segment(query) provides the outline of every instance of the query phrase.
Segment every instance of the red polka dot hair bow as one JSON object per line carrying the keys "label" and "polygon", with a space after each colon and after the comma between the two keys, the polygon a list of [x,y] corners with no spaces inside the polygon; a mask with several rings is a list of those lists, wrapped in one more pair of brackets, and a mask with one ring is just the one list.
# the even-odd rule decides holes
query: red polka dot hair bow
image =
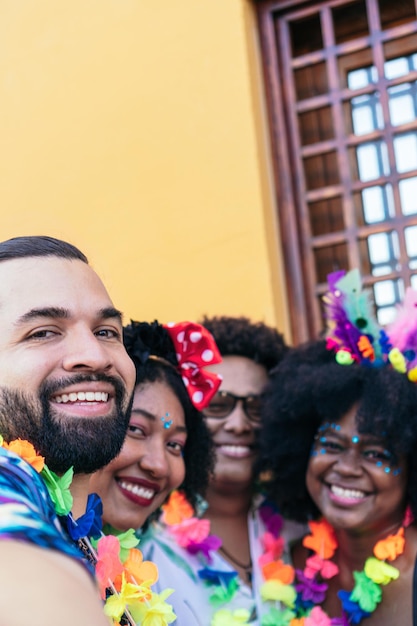
{"label": "red polka dot hair bow", "polygon": [[222,379],[219,374],[201,369],[205,366],[220,363],[222,359],[213,337],[209,331],[199,324],[190,322],[183,322],[179,323],[169,323],[164,325],[175,347],[179,370],[191,400],[197,410],[201,410],[207,406],[221,384]]}

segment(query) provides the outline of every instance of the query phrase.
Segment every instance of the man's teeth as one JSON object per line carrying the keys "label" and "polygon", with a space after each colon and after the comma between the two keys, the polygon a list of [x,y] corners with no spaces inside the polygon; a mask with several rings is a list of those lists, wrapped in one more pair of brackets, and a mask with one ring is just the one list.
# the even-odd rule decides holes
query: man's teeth
{"label": "man's teeth", "polygon": [[366,494],[362,491],[350,489],[345,489],[341,487],[335,485],[331,485],[330,489],[335,495],[343,498],[350,499],[361,499],[366,497]]}
{"label": "man's teeth", "polygon": [[155,494],[155,490],[148,489],[141,486],[123,481],[120,481],[120,487],[134,494],[135,495],[145,499],[151,500]]}
{"label": "man's teeth", "polygon": [[54,398],[57,403],[64,403],[80,401],[95,402],[107,402],[109,394],[105,392],[70,392],[72,393],[59,395]]}

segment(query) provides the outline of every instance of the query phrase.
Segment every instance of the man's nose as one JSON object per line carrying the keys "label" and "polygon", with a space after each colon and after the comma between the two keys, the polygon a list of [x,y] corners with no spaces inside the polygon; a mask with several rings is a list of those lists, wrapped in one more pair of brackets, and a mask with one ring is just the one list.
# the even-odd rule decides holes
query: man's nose
{"label": "man's nose", "polygon": [[88,327],[79,327],[69,331],[65,341],[63,343],[64,354],[62,359],[63,367],[66,371],[107,371],[111,368],[113,363],[110,352],[105,342],[101,339]]}

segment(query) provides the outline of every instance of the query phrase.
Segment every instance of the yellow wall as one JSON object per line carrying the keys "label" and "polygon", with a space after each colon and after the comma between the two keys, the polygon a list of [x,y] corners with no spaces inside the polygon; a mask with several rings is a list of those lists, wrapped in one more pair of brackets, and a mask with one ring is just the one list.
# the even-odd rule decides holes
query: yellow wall
{"label": "yellow wall", "polygon": [[204,314],[245,314],[278,326],[289,335],[273,206],[253,7],[248,0],[0,0],[0,204],[1,210],[0,239],[23,234],[49,234],[67,239],[82,248],[105,281],[117,306],[129,317],[164,321],[197,318]]}

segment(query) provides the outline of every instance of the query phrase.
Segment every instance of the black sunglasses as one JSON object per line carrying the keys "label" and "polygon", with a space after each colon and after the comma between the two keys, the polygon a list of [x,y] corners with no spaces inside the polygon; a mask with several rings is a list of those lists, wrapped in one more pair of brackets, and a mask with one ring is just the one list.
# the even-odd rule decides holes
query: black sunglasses
{"label": "black sunglasses", "polygon": [[216,419],[223,419],[227,417],[232,413],[236,406],[238,401],[242,402],[244,411],[249,419],[253,422],[259,423],[261,420],[261,415],[262,395],[238,396],[232,393],[225,391],[218,391],[207,407],[202,410],[204,416]]}

